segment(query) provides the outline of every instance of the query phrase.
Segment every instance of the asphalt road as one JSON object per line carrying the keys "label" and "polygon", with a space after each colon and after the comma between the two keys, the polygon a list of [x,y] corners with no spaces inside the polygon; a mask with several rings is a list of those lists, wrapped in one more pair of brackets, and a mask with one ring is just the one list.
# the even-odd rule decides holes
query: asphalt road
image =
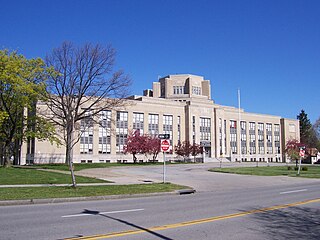
{"label": "asphalt road", "polygon": [[[197,184],[206,179],[208,186],[219,184],[218,188],[211,187],[208,191],[203,190],[191,195],[173,195],[167,196],[84,202],[12,206],[0,207],[0,239],[63,239],[67,238],[82,239],[163,239],[251,239],[320,239],[320,185],[318,180],[296,179],[290,178],[280,179],[272,177],[232,178],[230,181],[225,180],[236,175],[219,174],[207,175],[204,167],[203,170],[189,170],[191,175],[185,175],[184,178],[193,178]],[[223,182],[227,182],[225,190],[223,186]],[[216,180],[225,176],[224,180]],[[204,175],[203,180],[199,175]]]}

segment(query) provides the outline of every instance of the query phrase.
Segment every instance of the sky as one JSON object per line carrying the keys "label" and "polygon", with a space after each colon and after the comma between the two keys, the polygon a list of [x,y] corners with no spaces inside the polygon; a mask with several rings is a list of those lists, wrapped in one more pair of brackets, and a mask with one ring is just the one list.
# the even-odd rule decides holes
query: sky
{"label": "sky", "polygon": [[131,95],[141,95],[143,90],[152,88],[152,82],[158,81],[159,76],[163,77],[172,74],[191,74],[200,75],[211,82],[211,98],[218,104],[238,107],[237,93],[239,88],[241,93],[241,106],[245,111],[279,116],[294,119],[304,109],[312,123],[320,117],[320,111],[317,107],[320,99],[320,0],[196,0],[40,0],[36,1],[0,0],[0,49],[16,50],[28,58],[43,57],[65,41],[70,41],[79,46],[85,43],[111,44],[117,51],[115,69],[122,69],[132,78]]}

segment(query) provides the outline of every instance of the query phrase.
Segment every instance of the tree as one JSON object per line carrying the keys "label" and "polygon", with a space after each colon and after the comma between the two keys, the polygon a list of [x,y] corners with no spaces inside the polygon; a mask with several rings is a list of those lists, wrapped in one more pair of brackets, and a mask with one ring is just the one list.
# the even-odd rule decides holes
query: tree
{"label": "tree", "polygon": [[129,153],[133,155],[133,162],[136,163],[137,159],[136,154],[144,154],[148,152],[148,143],[147,145],[148,137],[145,135],[140,135],[140,131],[136,130],[136,131],[132,133],[132,131],[129,135],[127,139],[127,143],[125,147],[124,148],[124,153]]}
{"label": "tree", "polygon": [[155,161],[160,151],[161,145],[160,139],[157,138],[149,135],[143,134],[145,135],[140,135],[140,131],[136,129],[136,131],[130,133],[127,139],[127,143],[125,147],[124,148],[124,153],[129,153],[133,155],[133,160],[135,164],[137,160],[136,155],[137,154],[144,154],[147,156],[148,154],[152,155],[153,162],[154,161]]}
{"label": "tree", "polygon": [[316,133],[307,115],[304,110],[301,110],[300,114],[296,116],[299,121],[300,129],[300,141],[306,144],[307,146],[311,148],[318,147],[319,143],[319,141],[316,136]]}
{"label": "tree", "polygon": [[[61,137],[66,148],[66,155],[65,159],[69,166],[71,173],[74,188],[76,185],[73,169],[73,149],[76,143],[79,142],[81,136],[80,125],[82,131],[91,126],[85,123],[91,124],[102,111],[115,109],[124,105],[130,83],[129,77],[121,70],[115,71],[113,70],[116,52],[111,45],[104,47],[98,44],[94,45],[89,43],[77,48],[71,42],[64,42],[61,46],[55,49],[46,58],[46,62],[48,66],[52,66],[58,74],[51,74],[48,81],[47,93],[48,101],[47,105],[51,113],[51,122],[55,124],[61,133]],[[75,129],[79,134],[75,135]]]}
{"label": "tree", "polygon": [[46,67],[43,61],[38,58],[29,60],[15,52],[10,52],[6,50],[1,50],[0,53],[0,163],[6,166],[10,166],[10,159],[14,157],[14,163],[18,165],[18,159],[20,155],[21,144],[29,138],[37,137],[40,140],[48,139],[51,141],[55,141],[53,127],[41,117],[35,115],[35,105],[38,100],[44,100],[40,93],[45,90],[45,81],[52,69]]}
{"label": "tree", "polygon": [[158,155],[161,150],[161,141],[160,139],[153,136],[149,136],[148,135],[147,140],[145,147],[145,153],[148,154],[152,155],[153,162],[154,161],[156,160]]}
{"label": "tree", "polygon": [[194,158],[194,162],[196,162],[195,157],[198,155],[203,153],[203,147],[202,149],[201,145],[194,143],[193,143],[192,147],[191,145],[192,150],[191,154]]}
{"label": "tree", "polygon": [[176,154],[183,157],[185,161],[191,155],[195,157],[196,156],[200,153],[202,153],[202,149],[201,146],[195,143],[191,145],[189,141],[185,141],[181,144],[182,143],[178,143],[175,147],[175,150]]}
{"label": "tree", "polygon": [[320,150],[320,116],[316,121],[313,126],[313,129],[315,133],[317,140],[318,141],[316,147],[318,150],[319,152]]}
{"label": "tree", "polygon": [[300,150],[301,149],[299,148],[304,146],[304,144],[299,142],[299,141],[295,139],[291,139],[287,141],[286,145],[285,152],[290,159],[296,161],[296,167],[300,158],[299,154]]}

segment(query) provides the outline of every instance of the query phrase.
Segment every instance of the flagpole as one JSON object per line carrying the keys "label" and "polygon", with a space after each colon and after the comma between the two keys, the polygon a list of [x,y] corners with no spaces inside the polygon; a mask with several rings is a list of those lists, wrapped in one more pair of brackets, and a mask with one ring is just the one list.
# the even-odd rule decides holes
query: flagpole
{"label": "flagpole", "polygon": [[238,110],[239,126],[239,139],[240,145],[239,154],[240,158],[239,161],[241,164],[242,160],[242,152],[241,137],[241,114],[240,107],[241,109],[240,100],[240,88],[238,88]]}

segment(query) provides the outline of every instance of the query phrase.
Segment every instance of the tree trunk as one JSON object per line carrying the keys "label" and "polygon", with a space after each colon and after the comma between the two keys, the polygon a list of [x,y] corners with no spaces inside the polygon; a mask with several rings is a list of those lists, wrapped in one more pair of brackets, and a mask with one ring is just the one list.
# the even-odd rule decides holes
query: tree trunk
{"label": "tree trunk", "polygon": [[76,185],[76,181],[74,173],[73,164],[73,124],[69,124],[67,127],[67,134],[66,151],[66,162],[69,166],[69,169],[71,173],[72,183],[72,185],[75,189]]}
{"label": "tree trunk", "polygon": [[137,162],[137,158],[135,153],[133,153],[133,162],[136,163]]}
{"label": "tree trunk", "polygon": [[4,147],[4,167],[7,168],[11,166],[10,157],[10,144],[6,143]]}
{"label": "tree trunk", "polygon": [[0,165],[3,166],[4,164],[4,148],[3,143],[0,143]]}
{"label": "tree trunk", "polygon": [[299,160],[298,174],[299,175],[300,175],[301,163],[301,156]]}
{"label": "tree trunk", "polygon": [[155,161],[157,157],[158,153],[154,153],[153,156],[153,160],[155,163]]}

